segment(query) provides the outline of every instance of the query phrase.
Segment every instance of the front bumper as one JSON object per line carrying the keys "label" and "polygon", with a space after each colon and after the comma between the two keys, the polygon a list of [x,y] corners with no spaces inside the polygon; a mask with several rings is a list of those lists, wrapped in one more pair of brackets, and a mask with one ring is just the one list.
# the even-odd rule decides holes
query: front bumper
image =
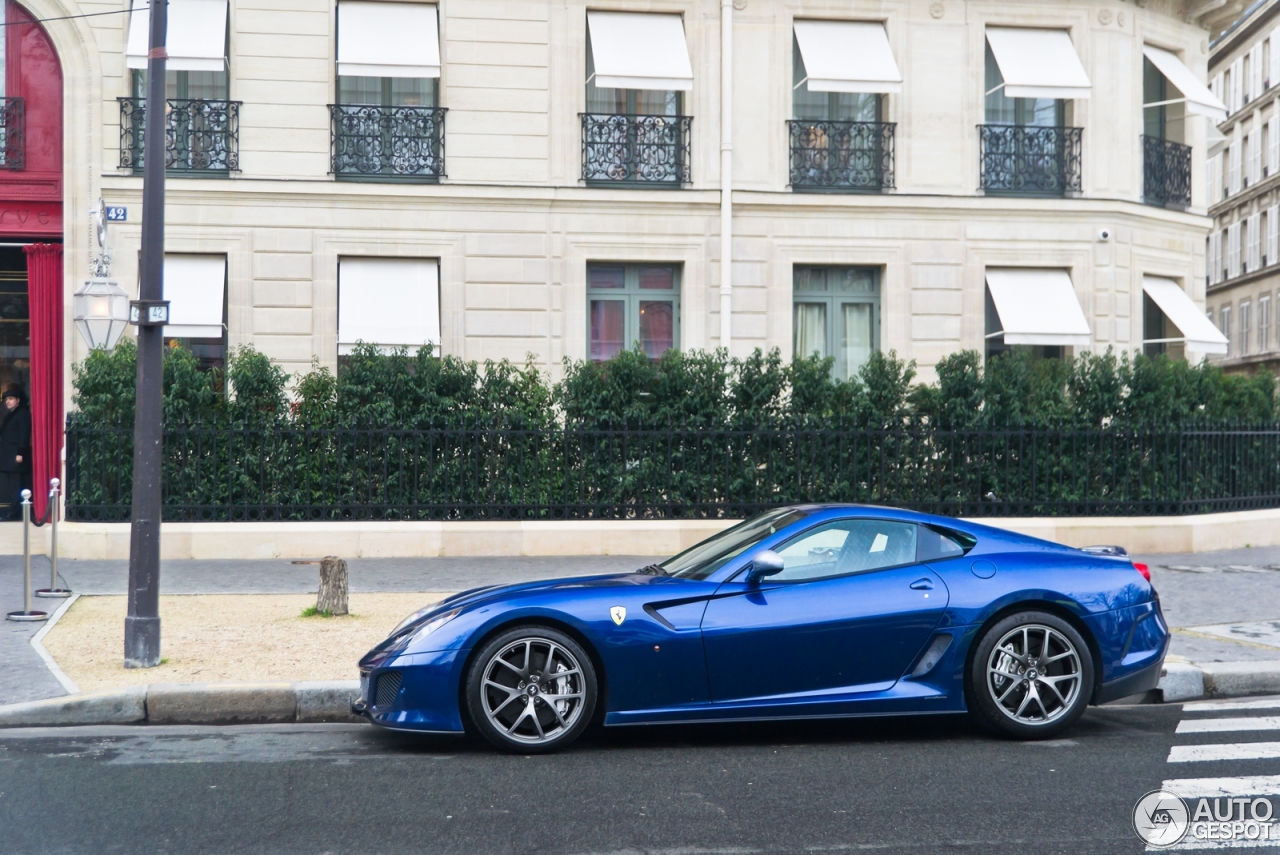
{"label": "front bumper", "polygon": [[[394,656],[365,672],[361,672],[361,696],[351,704],[351,712],[379,726],[395,729],[437,733],[460,733],[464,731],[459,700],[462,669],[465,663],[467,650],[452,650]],[[393,693],[385,692],[380,684],[383,677],[397,677],[398,686]]]}

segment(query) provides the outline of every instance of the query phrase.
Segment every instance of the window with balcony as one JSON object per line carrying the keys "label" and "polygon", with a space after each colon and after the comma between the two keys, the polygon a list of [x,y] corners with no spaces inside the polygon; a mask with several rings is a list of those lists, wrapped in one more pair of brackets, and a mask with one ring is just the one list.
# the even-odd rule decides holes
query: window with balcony
{"label": "window with balcony", "polygon": [[637,344],[648,357],[656,359],[667,350],[678,346],[680,310],[680,268],[671,265],[590,264],[587,271],[588,337],[588,356],[593,362],[611,359],[624,349]]}
{"label": "window with balcony", "polygon": [[981,189],[988,195],[1062,196],[1081,191],[1081,128],[1068,126],[1070,99],[1089,96],[1091,85],[1066,31],[988,27],[985,60],[985,123],[979,127],[981,160]]}
{"label": "window with balcony", "polygon": [[[169,59],[166,64],[165,144],[165,170],[176,175],[223,177],[240,169],[238,143],[240,102],[229,99],[227,6],[225,2],[172,3],[168,10]],[[146,119],[146,72],[149,20],[148,6],[135,4],[131,14],[126,52],[131,81],[130,97],[118,99],[120,114],[120,167],[138,174],[144,169],[144,142]]]}
{"label": "window with balcony", "polygon": [[1191,147],[1184,144],[1185,110],[1180,100],[1171,97],[1167,79],[1147,56],[1143,59],[1143,91],[1144,95],[1142,147],[1143,151],[1143,201],[1148,204],[1184,210],[1191,202]]}
{"label": "window with balcony", "polygon": [[588,12],[586,111],[580,114],[582,139],[582,179],[589,185],[622,185],[678,188],[691,181],[691,117],[683,115],[684,92],[692,88],[692,75],[682,21],[678,15],[607,12]]}
{"label": "window with balcony", "polygon": [[434,182],[444,176],[444,109],[438,103],[440,64],[437,7],[429,4],[354,0],[338,3],[338,42],[336,104],[330,105],[331,133],[331,173],[339,180]]}
{"label": "window with balcony", "polygon": [[883,121],[885,93],[900,91],[901,79],[882,23],[798,21],[794,23],[792,96],[793,119],[788,122],[790,157],[789,185],[798,192],[882,192],[894,186],[894,124]]}
{"label": "window with balcony", "polygon": [[793,353],[796,358],[811,357],[833,358],[832,373],[837,380],[854,377],[880,346],[880,272],[877,268],[857,267],[795,266],[793,273]]}
{"label": "window with balcony", "polygon": [[8,97],[9,93],[6,76],[6,38],[0,35],[0,169],[21,170],[25,165],[25,103],[22,97]]}

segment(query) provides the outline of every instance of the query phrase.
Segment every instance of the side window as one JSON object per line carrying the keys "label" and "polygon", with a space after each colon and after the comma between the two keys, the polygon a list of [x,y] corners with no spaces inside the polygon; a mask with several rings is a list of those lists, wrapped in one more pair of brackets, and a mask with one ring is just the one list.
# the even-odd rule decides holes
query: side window
{"label": "side window", "polygon": [[805,581],[914,563],[917,551],[917,525],[877,520],[858,519],[837,521],[823,525],[802,534],[777,549],[784,562],[784,571],[768,578],[772,581]]}
{"label": "side window", "polygon": [[970,536],[926,526],[919,526],[917,561],[922,562],[942,560],[963,556],[976,544],[976,540]]}

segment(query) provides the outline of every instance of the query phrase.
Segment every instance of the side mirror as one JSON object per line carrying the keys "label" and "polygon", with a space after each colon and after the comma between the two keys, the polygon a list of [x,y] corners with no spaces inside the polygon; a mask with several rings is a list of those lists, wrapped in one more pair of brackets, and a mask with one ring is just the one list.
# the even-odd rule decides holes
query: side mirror
{"label": "side mirror", "polygon": [[747,583],[757,583],[763,578],[781,573],[785,567],[784,559],[777,553],[771,550],[764,550],[755,557],[747,574]]}

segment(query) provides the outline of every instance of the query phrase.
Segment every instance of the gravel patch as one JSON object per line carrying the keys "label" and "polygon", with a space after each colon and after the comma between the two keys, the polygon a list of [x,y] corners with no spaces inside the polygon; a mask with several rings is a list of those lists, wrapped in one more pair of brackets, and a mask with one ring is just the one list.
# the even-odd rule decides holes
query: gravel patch
{"label": "gravel patch", "polygon": [[124,620],[128,604],[124,596],[81,596],[43,641],[47,650],[83,692],[147,683],[170,682],[236,682],[334,680],[355,679],[357,660],[412,611],[443,598],[447,593],[351,593],[349,617],[300,617],[302,610],[315,604],[315,595],[216,594],[160,596],[163,665],[148,669],[123,668]]}

